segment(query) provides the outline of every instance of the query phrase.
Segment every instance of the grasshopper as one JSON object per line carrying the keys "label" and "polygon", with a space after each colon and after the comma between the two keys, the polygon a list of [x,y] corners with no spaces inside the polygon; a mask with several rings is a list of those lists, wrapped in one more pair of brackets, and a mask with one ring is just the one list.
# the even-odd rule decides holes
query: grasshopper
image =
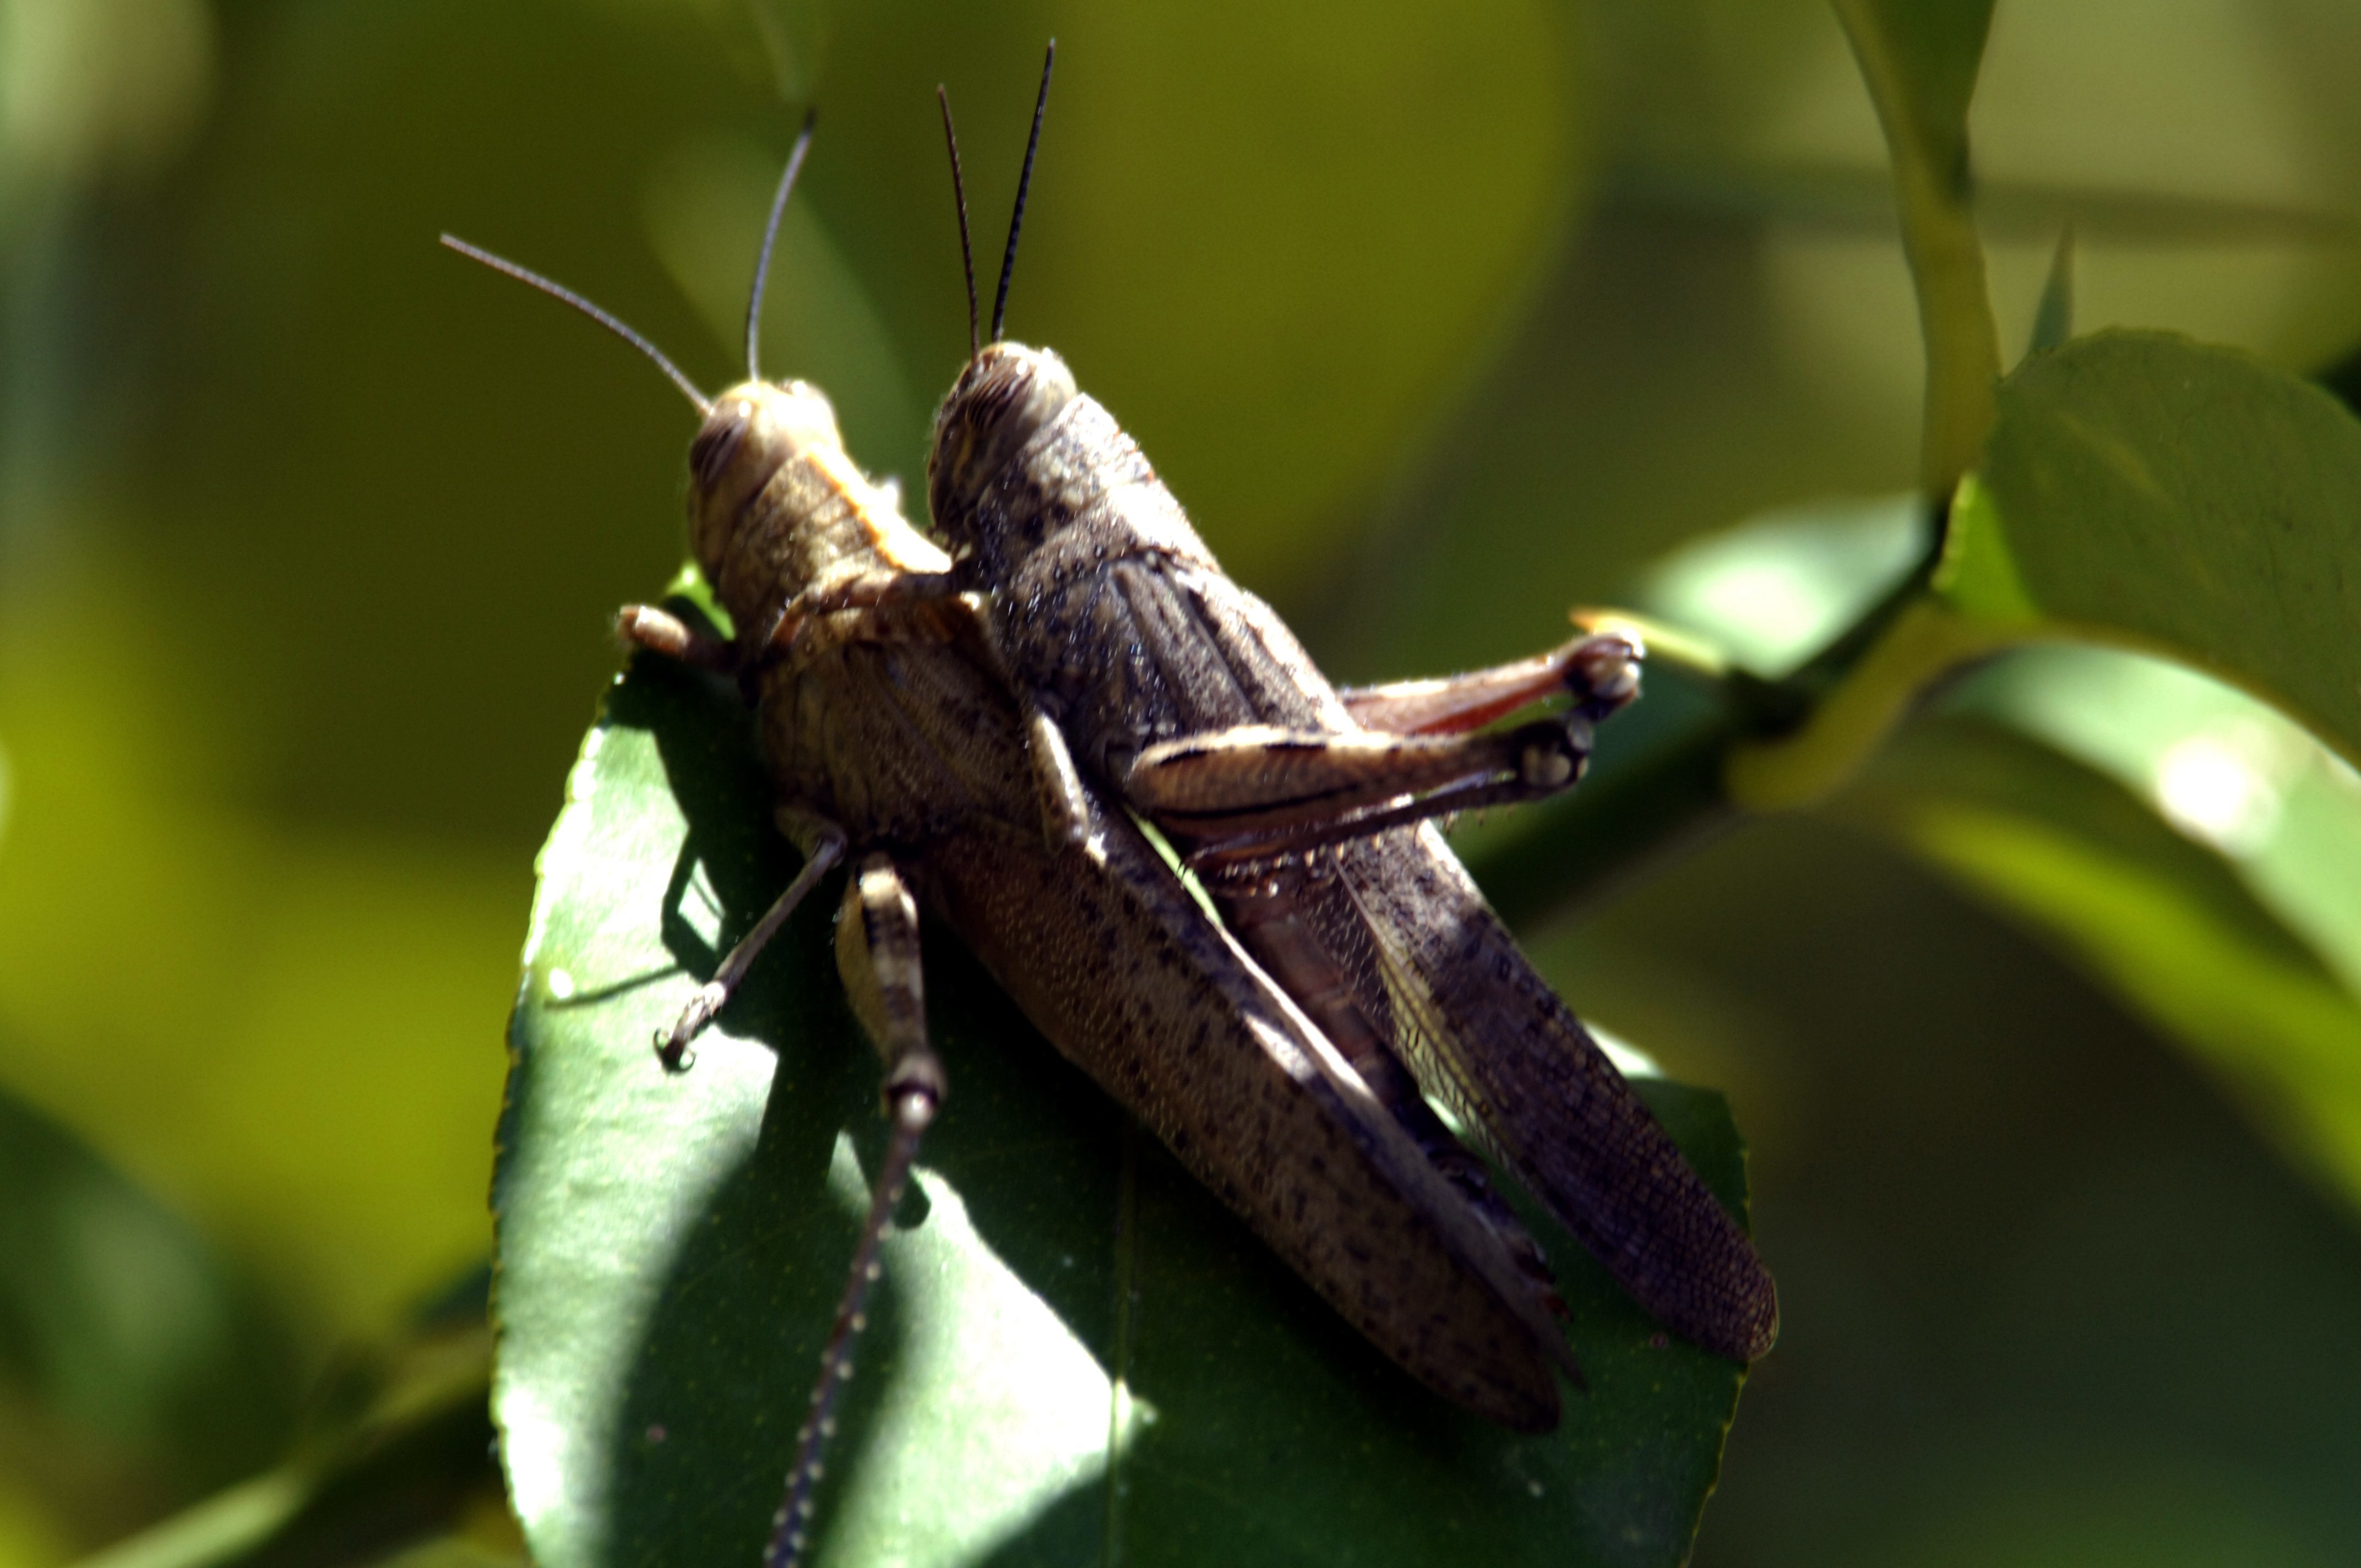
{"label": "grasshopper", "polygon": [[[816,610],[860,582],[940,580],[954,563],[901,516],[895,488],[872,482],[845,454],[829,400],[807,382],[762,380],[754,341],[772,241],[766,234],[748,314],[746,380],[709,398],[641,334],[555,283],[447,236],[445,245],[578,308],[632,344],[683,389],[703,422],[689,449],[692,552],[733,623],[727,640],[663,609],[633,604],[619,613],[618,632],[630,647],[736,677],[758,713],[781,828],[806,854],[803,869],[656,1044],[664,1069],[686,1069],[691,1046],[795,907],[839,864],[849,865],[836,955],[854,1011],[881,1056],[890,1133],[764,1559],[774,1568],[804,1555],[838,1394],[848,1376],[886,1223],[950,1086],[928,1036],[917,910],[925,905],[970,946],[1046,1036],[1152,1130],[1279,1255],[1378,1348],[1436,1392],[1508,1428],[1545,1431],[1559,1414],[1552,1366],[1579,1375],[1531,1267],[1290,996],[1205,912],[1133,819],[1098,784],[1073,778],[1060,799],[1077,831],[1044,834],[1033,720],[997,665],[980,600],[961,595]],[[808,144],[808,122],[771,207],[773,233]]]}
{"label": "grasshopper", "polygon": [[[880,604],[956,591],[983,599],[994,652],[1018,692],[1052,839],[1085,838],[1104,812],[1085,803],[1099,790],[1159,828],[1196,869],[1234,935],[1316,1019],[1416,1139],[1443,1158],[1420,1090],[1440,1101],[1664,1325],[1719,1355],[1748,1362],[1769,1351],[1778,1329],[1775,1287],[1753,1249],[1573,1014],[1534,971],[1427,818],[1470,806],[1534,797],[1572,784],[1587,757],[1591,722],[1635,695],[1637,648],[1614,636],[1581,640],[1553,656],[1445,681],[1338,693],[1269,607],[1226,578],[1137,446],[1054,354],[1002,338],[1008,289],[1055,52],[1044,68],[988,338],[979,344],[965,198],[945,104],[970,300],[971,358],[938,412],[928,468],[929,509],[954,565],[939,578],[872,581],[844,596]],[[1496,735],[1477,728],[1562,685],[1574,693],[1567,715]],[[1487,1201],[1464,1170],[1454,1169],[1479,1209]]]}

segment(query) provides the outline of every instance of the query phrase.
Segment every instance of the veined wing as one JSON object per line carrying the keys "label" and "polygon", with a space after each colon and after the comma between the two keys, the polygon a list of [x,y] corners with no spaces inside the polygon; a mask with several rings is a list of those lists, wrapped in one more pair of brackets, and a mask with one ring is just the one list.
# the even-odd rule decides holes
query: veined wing
{"label": "veined wing", "polygon": [[[1335,847],[1344,898],[1307,883],[1299,899],[1344,972],[1354,979],[1364,1010],[1393,1013],[1396,1047],[1429,1095],[1459,1113],[1464,1125],[1663,1323],[1709,1350],[1747,1362],[1767,1352],[1777,1336],[1776,1288],[1751,1244],[1567,1006],[1533,970],[1433,828],[1392,830]],[[1130,569],[1162,576],[1171,591],[1134,594],[1129,630],[1155,659],[1196,672],[1196,679],[1171,684],[1187,696],[1226,699],[1178,716],[1182,730],[1247,720],[1312,724],[1343,733],[1359,728],[1290,630],[1267,605],[1211,569],[1146,559]]]}
{"label": "veined wing", "polygon": [[1459,1113],[1466,1126],[1661,1322],[1711,1351],[1746,1362],[1766,1354],[1778,1334],[1776,1288],[1753,1247],[1576,1017],[1532,967],[1431,825],[1340,847],[1347,885],[1376,944],[1387,990],[1394,1002],[1400,1047],[1427,1092]]}
{"label": "veined wing", "polygon": [[920,872],[938,908],[1052,1042],[1143,1121],[1277,1252],[1380,1348],[1437,1391],[1503,1425],[1532,1431],[1554,1426],[1560,1408],[1551,1364],[1575,1370],[1563,1336],[1509,1255],[1291,1002],[1199,905],[1135,827],[1092,795],[1093,848],[1046,845],[1029,819],[995,833],[955,833],[926,850]]}

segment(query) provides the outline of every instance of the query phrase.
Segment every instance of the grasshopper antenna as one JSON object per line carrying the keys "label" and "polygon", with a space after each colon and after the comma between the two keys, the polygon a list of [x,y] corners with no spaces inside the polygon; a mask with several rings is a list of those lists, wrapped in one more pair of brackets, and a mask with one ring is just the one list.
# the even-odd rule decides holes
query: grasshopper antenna
{"label": "grasshopper antenna", "polygon": [[939,83],[938,93],[950,163],[966,284],[966,294],[971,333],[971,359],[980,352],[979,319],[968,212],[958,148],[946,88]]}
{"label": "grasshopper antenna", "polygon": [[991,325],[992,341],[1000,342],[1021,227],[1038,143],[1055,57],[1055,38],[1049,42],[1017,193],[998,284]]}
{"label": "grasshopper antenna", "polygon": [[784,211],[808,149],[816,121],[816,109],[810,109],[806,116],[770,208],[751,293],[746,323],[746,358],[748,381],[760,381],[758,364],[761,311],[774,249]]}
{"label": "grasshopper antenna", "polygon": [[608,312],[565,287],[525,268],[445,233],[439,237],[444,247],[553,297],[586,315],[633,346],[656,365],[705,416],[712,412],[712,402],[674,363],[646,337]]}

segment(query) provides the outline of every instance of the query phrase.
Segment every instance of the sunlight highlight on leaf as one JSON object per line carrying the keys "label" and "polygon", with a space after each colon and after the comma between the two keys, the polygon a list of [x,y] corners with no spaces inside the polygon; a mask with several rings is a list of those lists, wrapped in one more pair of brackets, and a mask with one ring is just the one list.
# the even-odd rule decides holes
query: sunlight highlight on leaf
{"label": "sunlight highlight on leaf", "polygon": [[[930,1288],[911,1292],[897,1370],[875,1417],[880,1441],[865,1444],[845,1486],[840,1515],[826,1539],[827,1553],[925,1568],[982,1561],[1066,1495],[1104,1477],[1111,1442],[1119,1456],[1157,1413],[1137,1399],[1116,1406],[1115,1387],[1088,1349],[980,1235],[959,1192],[942,1175],[921,1165],[915,1176],[930,1204],[924,1225],[893,1233],[885,1245],[886,1266],[898,1279],[930,1281]],[[848,1138],[840,1138],[829,1174],[829,1191],[847,1218],[857,1223],[867,1207],[867,1181]],[[944,1490],[945,1472],[978,1479]]]}
{"label": "sunlight highlight on leaf", "polygon": [[1756,674],[1774,678],[1790,673],[1900,584],[1925,555],[1931,537],[1925,508],[1915,494],[1868,499],[1828,500],[1766,513],[1686,545],[1648,572],[1634,592],[1638,607],[1704,636]]}

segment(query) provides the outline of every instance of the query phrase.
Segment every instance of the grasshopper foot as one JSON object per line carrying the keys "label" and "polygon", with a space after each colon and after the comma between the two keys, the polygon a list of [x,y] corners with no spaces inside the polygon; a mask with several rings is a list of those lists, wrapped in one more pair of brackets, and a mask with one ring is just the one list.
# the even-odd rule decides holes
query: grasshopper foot
{"label": "grasshopper foot", "polygon": [[726,986],[718,981],[700,987],[670,1030],[655,1036],[655,1053],[667,1073],[683,1073],[694,1065],[694,1054],[689,1048],[691,1041],[709,1025],[730,994]]}

